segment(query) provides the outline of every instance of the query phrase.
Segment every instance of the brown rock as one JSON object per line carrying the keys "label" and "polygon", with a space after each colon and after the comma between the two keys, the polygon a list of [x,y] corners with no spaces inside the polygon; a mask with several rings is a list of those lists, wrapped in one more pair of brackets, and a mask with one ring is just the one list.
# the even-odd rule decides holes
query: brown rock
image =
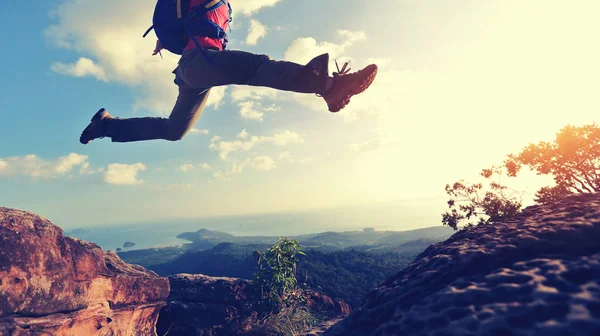
{"label": "brown rock", "polygon": [[334,301],[333,299],[326,295],[316,292],[310,291],[305,292],[309,298],[308,303],[309,308],[325,313],[333,318],[336,318],[349,315],[351,312],[351,307],[343,301],[339,300]]}
{"label": "brown rock", "polygon": [[[175,336],[198,335],[222,336],[229,335],[261,335],[263,331],[257,310],[257,294],[253,290],[250,280],[222,277],[212,277],[196,274],[177,274],[169,277],[171,285],[171,292],[168,299],[168,304],[161,311],[157,326],[157,333]],[[350,313],[350,307],[342,301],[334,301],[327,296],[311,291],[306,291],[305,295],[308,299],[308,305],[311,310],[320,315],[334,319],[346,316]]]}
{"label": "brown rock", "polygon": [[600,335],[600,194],[589,194],[570,197],[554,205],[529,207],[519,216],[507,222],[478,227],[470,231],[458,232],[446,241],[432,246],[419,255],[413,263],[368,294],[365,303],[344,320],[328,330],[324,335],[521,335]]}
{"label": "brown rock", "polygon": [[258,324],[258,316],[255,309],[249,280],[223,277],[213,277],[197,274],[179,274],[168,277],[171,284],[171,292],[168,299],[168,304],[161,311],[157,326],[158,334],[181,335],[234,335],[248,332]]}
{"label": "brown rock", "polygon": [[0,208],[0,335],[121,335],[155,335],[155,322],[169,292],[168,279],[158,277],[155,273],[136,265],[125,264],[114,252],[105,252],[97,245],[62,235],[62,230],[46,219],[30,213],[12,209]]}

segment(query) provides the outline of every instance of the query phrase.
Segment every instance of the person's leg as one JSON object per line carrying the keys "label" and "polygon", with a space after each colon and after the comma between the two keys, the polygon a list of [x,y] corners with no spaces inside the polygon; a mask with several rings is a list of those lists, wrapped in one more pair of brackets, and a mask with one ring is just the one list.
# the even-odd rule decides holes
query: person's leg
{"label": "person's leg", "polygon": [[138,118],[113,118],[109,113],[102,109],[95,114],[91,122],[82,133],[80,139],[81,143],[86,144],[95,139],[99,138],[110,137],[113,142],[127,142],[160,139],[175,141],[182,139],[198,120],[205,106],[210,90],[209,88],[194,88],[187,85],[182,81],[177,69],[173,72],[176,74],[175,83],[178,85],[179,93],[173,109],[169,118],[146,117]]}
{"label": "person's leg", "polygon": [[[195,87],[209,87],[233,84],[268,87],[280,90],[302,93],[313,93],[323,95],[332,112],[336,112],[349,102],[350,97],[363,91],[372,83],[377,72],[377,65],[371,65],[355,73],[349,74],[345,71],[329,76],[328,71],[329,55],[325,54],[315,57],[306,65],[301,65],[293,62],[272,60],[267,55],[260,55],[242,51],[227,50],[223,51],[205,50],[209,63],[199,49],[192,49],[184,53],[180,63],[180,74],[183,81],[188,85]],[[330,90],[326,90],[328,81],[333,84]]]}
{"label": "person's leg", "polygon": [[201,115],[206,103],[210,89],[205,89],[185,88],[179,87],[179,94],[171,114],[168,118],[148,117],[122,119],[118,118],[111,119],[106,121],[104,129],[107,137],[111,138],[113,142],[127,142],[160,139],[175,141],[182,139],[195,124]]}

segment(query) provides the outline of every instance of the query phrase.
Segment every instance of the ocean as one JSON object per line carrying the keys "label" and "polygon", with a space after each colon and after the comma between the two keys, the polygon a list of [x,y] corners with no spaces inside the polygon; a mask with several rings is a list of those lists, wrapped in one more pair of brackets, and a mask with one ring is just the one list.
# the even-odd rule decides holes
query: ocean
{"label": "ocean", "polygon": [[[441,225],[441,215],[430,209],[422,209],[420,204],[404,204],[400,207],[396,204],[359,208],[332,209],[292,213],[237,216],[231,216],[191,219],[176,219],[152,222],[115,225],[104,227],[86,227],[73,230],[65,229],[65,235],[79,238],[97,244],[105,250],[115,250],[119,248],[126,250],[130,250],[179,245],[187,242],[177,238],[180,233],[194,231],[204,228],[209,230],[225,232],[239,236],[291,236],[332,231],[338,232],[363,230],[365,228],[373,228],[377,230],[402,231]],[[136,245],[129,248],[123,247],[124,242],[132,242]]]}

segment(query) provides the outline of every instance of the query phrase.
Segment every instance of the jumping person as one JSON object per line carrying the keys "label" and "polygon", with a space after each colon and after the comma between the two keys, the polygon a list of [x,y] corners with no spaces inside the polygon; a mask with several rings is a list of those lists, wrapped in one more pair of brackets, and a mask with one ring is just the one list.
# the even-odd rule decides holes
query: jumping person
{"label": "jumping person", "polygon": [[134,118],[114,118],[103,107],[93,117],[90,124],[84,129],[80,137],[80,143],[86,144],[95,139],[109,137],[114,142],[127,142],[158,139],[173,141],[181,140],[195,124],[203,111],[211,88],[226,85],[242,85],[268,87],[280,90],[301,93],[316,94],[324,99],[330,112],[338,112],[348,104],[352,96],[365,91],[374,80],[378,69],[376,65],[372,64],[355,73],[349,73],[348,62],[330,77],[328,67],[329,55],[325,54],[315,57],[306,66],[291,62],[271,60],[268,56],[241,51],[226,50],[227,36],[226,32],[231,21],[231,8],[228,0],[158,0],[153,17],[153,25],[144,36],[154,29],[158,39],[153,55],[159,54],[165,49],[181,56],[175,71],[175,83],[178,87],[178,96],[169,118],[148,117]]}

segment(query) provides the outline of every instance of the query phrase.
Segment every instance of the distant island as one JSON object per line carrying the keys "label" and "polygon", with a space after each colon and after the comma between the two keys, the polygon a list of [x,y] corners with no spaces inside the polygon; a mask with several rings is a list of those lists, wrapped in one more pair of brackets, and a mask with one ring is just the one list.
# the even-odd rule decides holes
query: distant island
{"label": "distant island", "polygon": [[136,243],[132,242],[126,242],[123,244],[123,248],[128,248],[132,247],[136,245]]}
{"label": "distant island", "polygon": [[89,233],[90,231],[86,229],[82,228],[77,228],[72,230],[71,230],[67,232],[67,235],[75,235]]}
{"label": "distant island", "polygon": [[[423,239],[431,241],[441,241],[453,234],[453,230],[445,226],[432,227],[405,231],[378,231],[373,228],[368,227],[360,231],[355,231],[335,232],[331,231],[319,233],[294,236],[288,236],[292,239],[297,239],[304,248],[315,248],[333,250],[347,249],[351,247],[362,250],[396,248],[400,245],[408,242]],[[272,244],[277,241],[278,236],[237,236],[224,232],[208,230],[203,228],[195,232],[185,232],[178,235],[177,238],[189,241],[186,248],[194,250],[211,248],[221,243],[226,242],[238,244]]]}

